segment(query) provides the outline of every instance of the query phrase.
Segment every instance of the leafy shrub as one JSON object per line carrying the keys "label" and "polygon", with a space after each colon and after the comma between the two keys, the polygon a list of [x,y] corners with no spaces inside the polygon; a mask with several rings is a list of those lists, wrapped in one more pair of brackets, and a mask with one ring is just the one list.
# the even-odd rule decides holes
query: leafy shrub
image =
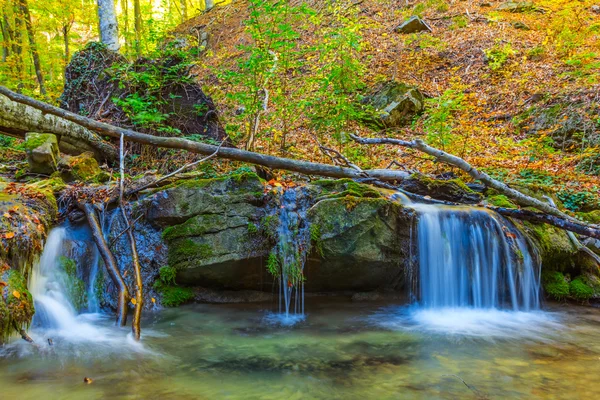
{"label": "leafy shrub", "polygon": [[493,47],[484,51],[487,58],[489,67],[492,71],[496,71],[501,70],[512,56],[516,55],[516,51],[512,47],[511,43],[507,43],[502,46],[496,45]]}
{"label": "leafy shrub", "polygon": [[565,300],[569,296],[570,292],[569,284],[562,273],[557,271],[544,271],[542,275],[542,281],[545,292],[556,300]]}

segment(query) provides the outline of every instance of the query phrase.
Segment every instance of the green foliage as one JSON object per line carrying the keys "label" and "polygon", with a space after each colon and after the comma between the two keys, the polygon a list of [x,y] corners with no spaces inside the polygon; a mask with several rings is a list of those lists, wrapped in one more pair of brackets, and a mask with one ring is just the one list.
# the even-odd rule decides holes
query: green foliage
{"label": "green foliage", "polygon": [[176,285],[175,280],[177,272],[177,270],[173,267],[168,266],[164,266],[159,269],[159,274],[160,280],[163,284],[168,285]]}
{"label": "green foliage", "polygon": [[558,198],[562,201],[565,207],[566,208],[572,211],[579,211],[588,208],[596,208],[598,205],[598,196],[596,191],[596,193],[588,191],[575,190],[570,188],[568,189],[563,189],[557,193]]}
{"label": "green foliage", "polygon": [[313,247],[321,257],[324,253],[323,246],[322,238],[321,234],[320,227],[318,224],[312,224],[310,227],[310,234],[311,242]]}
{"label": "green foliage", "polygon": [[434,146],[438,146],[443,149],[452,142],[452,134],[454,122],[454,117],[457,112],[464,109],[463,101],[464,99],[464,93],[453,89],[448,89],[440,97],[426,100],[426,115],[423,123],[428,142]]}
{"label": "green foliage", "polygon": [[561,301],[566,299],[569,295],[570,291],[569,284],[565,278],[563,274],[557,271],[544,271],[542,274],[542,281],[545,292],[556,300]]}
{"label": "green foliage", "polygon": [[484,52],[487,58],[489,67],[493,71],[498,71],[502,69],[506,64],[510,58],[516,55],[516,51],[515,51],[510,43],[506,43],[502,45],[496,44],[492,48],[484,50]]}
{"label": "green foliage", "polygon": [[9,136],[1,135],[0,133],[0,147],[12,148],[15,145],[16,139]]}
{"label": "green foliage", "polygon": [[279,259],[275,251],[272,251],[269,255],[267,261],[267,269],[269,273],[275,277],[279,277],[281,273]]}
{"label": "green foliage", "polygon": [[594,290],[591,286],[587,284],[585,277],[579,276],[570,282],[569,287],[569,295],[573,298],[579,301],[583,302],[587,302],[594,294]]}
{"label": "green foliage", "polygon": [[508,208],[517,208],[517,206],[509,199],[504,195],[495,195],[487,198],[487,201],[491,204],[497,207]]}
{"label": "green foliage", "polygon": [[59,267],[64,273],[63,284],[67,292],[67,296],[74,307],[77,311],[84,309],[88,302],[86,285],[77,273],[77,266],[75,260],[62,256],[59,259]]}
{"label": "green foliage", "polygon": [[258,232],[258,228],[257,227],[254,223],[250,222],[249,222],[247,226],[248,234],[253,235],[257,233]]}

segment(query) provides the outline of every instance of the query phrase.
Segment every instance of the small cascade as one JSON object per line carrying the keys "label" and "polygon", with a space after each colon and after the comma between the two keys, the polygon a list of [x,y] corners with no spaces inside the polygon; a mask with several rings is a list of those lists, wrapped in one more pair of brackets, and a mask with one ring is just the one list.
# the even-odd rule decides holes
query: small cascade
{"label": "small cascade", "polygon": [[289,318],[291,313],[298,316],[304,316],[304,266],[310,244],[310,235],[306,218],[306,208],[301,205],[302,201],[298,200],[300,189],[290,188],[282,193],[279,216],[278,243],[275,249],[279,266],[279,314],[285,314],[285,318]]}
{"label": "small cascade", "polygon": [[537,255],[531,253],[527,240],[510,222],[490,210],[472,207],[414,203],[404,193],[398,193],[393,196],[405,206],[418,212],[415,237],[418,256],[418,273],[410,272],[418,282],[415,287],[422,306],[429,309],[456,308],[467,307],[479,309],[504,308],[520,311],[538,310],[540,306],[540,278],[541,268]]}
{"label": "small cascade", "polygon": [[540,266],[536,258],[531,255],[527,241],[513,226],[490,210],[472,208],[472,207],[413,204],[408,206],[419,212],[417,235],[419,258],[419,284],[421,304],[428,308],[453,308],[462,307],[485,308],[506,308],[523,311],[539,309],[540,303]]}

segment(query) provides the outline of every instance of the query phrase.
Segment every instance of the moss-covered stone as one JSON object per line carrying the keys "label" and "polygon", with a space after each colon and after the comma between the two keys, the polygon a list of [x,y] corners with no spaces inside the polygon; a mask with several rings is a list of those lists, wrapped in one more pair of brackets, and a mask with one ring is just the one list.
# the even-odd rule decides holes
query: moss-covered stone
{"label": "moss-covered stone", "polygon": [[161,298],[161,304],[166,307],[177,307],[194,299],[194,293],[192,289],[187,287],[173,286],[159,284],[154,286],[156,292],[160,294]]}
{"label": "moss-covered stone", "polygon": [[56,171],[59,157],[59,150],[57,137],[53,134],[41,133],[35,133],[27,133],[26,138],[22,145],[26,152],[30,171],[34,173],[45,174],[51,174]]}
{"label": "moss-covered stone", "polygon": [[593,224],[600,224],[600,210],[594,210],[586,213],[581,212],[577,213],[576,212],[577,217],[583,220]]}
{"label": "moss-covered stone", "polygon": [[555,227],[545,224],[535,224],[524,221],[525,232],[533,241],[540,252],[542,260],[543,268],[547,270],[558,271],[565,271],[573,268],[576,260],[577,249],[573,245],[566,232]]}
{"label": "moss-covered stone", "polygon": [[382,194],[377,189],[370,185],[358,183],[350,179],[343,179],[335,180],[324,179],[311,182],[312,185],[322,188],[321,198],[340,198],[348,196],[363,198],[381,198]]}
{"label": "moss-covered stone", "polygon": [[78,312],[84,309],[88,302],[86,284],[78,277],[76,261],[67,257],[59,257],[59,268],[64,272],[63,279],[64,277],[63,285],[67,291],[67,296],[71,303]]}
{"label": "moss-covered stone", "polygon": [[59,165],[63,178],[68,181],[94,182],[99,183],[106,182],[109,178],[108,174],[107,174],[101,170],[92,152],[85,152],[77,156],[66,156],[60,161]]}
{"label": "moss-covered stone", "polygon": [[481,201],[483,196],[469,188],[463,181],[457,178],[445,180],[434,179],[423,174],[415,173],[408,178],[401,182],[401,187],[409,192],[425,196],[430,196],[436,199],[447,201],[466,203],[477,203]]}
{"label": "moss-covered stone", "polygon": [[0,325],[1,329],[0,334],[0,343],[4,342],[15,326],[19,328],[25,328],[29,326],[33,317],[35,310],[32,296],[27,287],[27,282],[25,278],[19,271],[11,269],[12,270],[5,270],[0,276],[0,282],[4,282],[0,286]]}
{"label": "moss-covered stone", "polygon": [[562,273],[557,271],[544,271],[542,275],[542,282],[545,293],[550,296],[556,300],[560,301],[564,300],[568,298],[570,293],[570,289],[569,284]]}
{"label": "moss-covered stone", "polygon": [[511,209],[518,208],[516,204],[512,202],[509,198],[504,195],[492,195],[494,196],[490,196],[486,199],[488,203],[494,206],[503,208],[507,208]]}

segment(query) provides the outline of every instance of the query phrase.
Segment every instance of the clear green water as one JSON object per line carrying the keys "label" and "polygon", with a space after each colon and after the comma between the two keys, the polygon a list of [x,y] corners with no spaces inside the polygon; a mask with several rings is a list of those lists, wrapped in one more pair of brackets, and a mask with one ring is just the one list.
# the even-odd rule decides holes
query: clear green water
{"label": "clear green water", "polygon": [[[435,314],[412,315],[408,310],[369,303],[356,304],[339,300],[320,298],[308,302],[308,319],[289,328],[265,322],[265,305],[197,305],[162,311],[145,317],[143,347],[137,346],[126,338],[128,330],[111,327],[111,321],[103,320],[101,329],[77,332],[33,332],[38,348],[17,340],[0,351],[0,399],[385,399],[462,399],[493,398],[600,399],[600,309],[577,307],[554,307],[550,313],[522,314],[501,313],[486,315],[446,312]],[[44,340],[53,335],[54,346],[49,346]],[[93,378],[93,384],[84,384],[83,377]]]}

